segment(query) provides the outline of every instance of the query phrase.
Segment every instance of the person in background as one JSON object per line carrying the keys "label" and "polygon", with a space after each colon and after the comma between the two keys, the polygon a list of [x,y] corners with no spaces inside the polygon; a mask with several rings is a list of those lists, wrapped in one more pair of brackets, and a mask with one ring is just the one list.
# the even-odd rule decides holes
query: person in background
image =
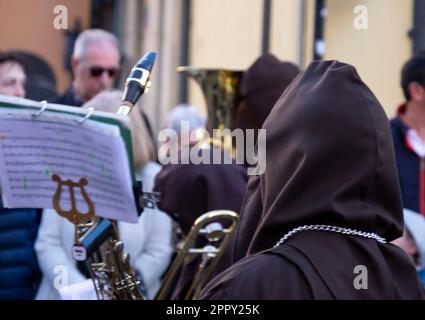
{"label": "person in background", "polygon": [[[99,29],[88,29],[83,32],[77,37],[71,59],[72,70],[74,78],[70,87],[60,96],[53,99],[48,102],[79,107],[102,91],[112,89],[118,77],[120,70],[121,55],[118,40],[115,35],[106,31]],[[151,124],[148,118],[144,112],[139,110],[151,137],[153,143],[153,132]]]}
{"label": "person in background", "polygon": [[416,56],[407,61],[402,69],[401,78],[401,84],[406,101],[398,109],[397,116],[391,120],[391,126],[401,189],[404,207],[420,214],[425,215],[425,185],[423,182],[425,175],[425,53]]}
{"label": "person in background", "polygon": [[22,62],[17,57],[12,54],[6,53],[0,53],[0,94],[9,96],[13,96],[22,98],[25,97],[26,91],[25,87],[26,85],[26,76],[24,66]]}
{"label": "person in background", "polygon": [[97,29],[90,29],[81,33],[76,40],[71,60],[72,71],[74,76],[73,82],[64,94],[50,101],[53,103],[75,106],[80,106],[95,96],[102,91],[112,89],[117,78],[120,68],[120,55],[118,39],[112,34],[103,30]]}
{"label": "person in background", "polygon": [[[189,154],[197,143],[196,134],[192,134],[192,141],[187,137],[181,137],[180,130],[184,123],[189,124],[189,134],[196,133],[196,129],[200,129],[206,122],[196,115],[194,109],[183,107],[173,112],[169,123],[179,137],[175,146],[171,140],[171,150],[178,150],[180,162],[166,164],[156,178],[154,190],[161,193],[161,199],[158,205],[161,209],[172,217],[178,224],[182,232],[182,237],[186,237],[190,231],[193,224],[198,217],[212,210],[231,210],[239,213],[247,178],[246,169],[231,159],[228,164],[214,164],[212,160],[207,164],[203,163],[198,165],[192,162]],[[175,299],[184,299],[189,289],[200,260],[192,259],[183,269],[171,297]],[[228,153],[215,146],[209,146],[202,150],[208,157],[212,157],[213,149],[223,157],[229,157]]]}
{"label": "person in background", "polygon": [[416,267],[419,277],[425,286],[425,221],[424,217],[413,211],[408,209],[404,209],[404,222],[405,226],[403,236],[391,242],[404,250],[407,255],[411,258]]}
{"label": "person in background", "polygon": [[[236,127],[243,129],[252,129],[256,130],[260,129],[281,95],[300,72],[299,67],[291,62],[281,61],[273,55],[266,53],[257,58],[244,74],[240,89],[242,98],[237,109],[236,118]],[[229,247],[230,262],[234,263],[244,257],[247,251],[250,242],[253,236],[260,218],[262,209],[258,200],[260,193],[258,186],[260,182],[260,175],[252,175],[248,180],[241,211],[239,223],[231,244]]]}
{"label": "person in background", "polygon": [[[166,166],[157,178],[155,188],[164,194],[164,198],[160,204],[167,213],[178,213],[181,221],[185,221],[182,231],[186,234],[197,217],[206,212],[216,209],[226,209],[240,213],[243,199],[248,178],[247,173],[247,168],[243,165],[233,163],[229,165],[208,165],[180,164]],[[270,54],[264,54],[257,59],[243,75],[240,88],[238,88],[240,97],[239,102],[235,107],[235,111],[231,129],[253,129],[256,134],[263,122],[268,115],[274,104],[288,85],[299,72],[299,68],[292,63],[279,61],[276,57]],[[232,245],[232,240],[224,252],[214,271],[213,276],[232,264],[232,249],[239,250],[236,246],[245,244],[239,243]],[[176,292],[184,292],[183,279],[177,287]],[[256,184],[256,177],[252,176],[248,187]],[[243,225],[244,229],[248,228],[253,230],[250,219],[248,225]],[[189,276],[185,275],[191,272],[183,272],[183,277],[188,282]],[[182,298],[181,293],[173,296]],[[188,178],[181,179],[182,175]],[[246,229],[240,232],[246,233]],[[248,152],[248,148],[244,149]]]}
{"label": "person in background", "polygon": [[[405,99],[405,102],[398,109],[397,116],[391,120],[391,127],[403,204],[405,211],[406,228],[401,238],[396,240],[394,243],[400,246],[407,254],[413,258],[416,263],[417,269],[420,274],[424,273],[424,265],[415,257],[422,251],[418,249],[425,247],[425,239],[416,235],[421,234],[425,234],[425,223],[422,222],[425,218],[425,168],[425,53],[420,53],[407,61],[404,65],[401,74],[401,85]],[[411,216],[416,213],[418,217]],[[415,254],[412,254],[412,249],[414,249]]]}
{"label": "person in background", "polygon": [[[129,253],[131,264],[141,279],[146,291],[147,298],[152,299],[160,286],[162,276],[169,264],[173,253],[172,238],[172,220],[164,213],[157,209],[145,208],[137,224],[118,222],[118,231],[124,244],[124,251]],[[37,299],[59,299],[59,292],[54,286],[56,266],[61,265],[67,268],[67,281],[68,285],[84,281],[86,277],[81,273],[71,255],[71,248],[74,243],[74,225],[62,218],[53,210],[45,210],[35,246],[43,275],[43,280],[37,295]],[[161,169],[160,165],[153,161],[155,157],[155,151],[144,123],[136,109],[130,115],[130,120],[135,164],[138,177],[142,182],[144,192],[152,192],[155,177]],[[92,107],[96,110],[115,113],[121,103],[122,91],[115,90],[113,91],[104,91],[88,102],[82,107],[87,108]]]}
{"label": "person in background", "polygon": [[[183,148],[187,148],[191,145],[197,142],[195,131],[199,129],[205,129],[206,125],[206,117],[201,114],[195,107],[187,104],[179,104],[172,109],[167,116],[161,129],[170,129],[177,133],[177,140],[173,141],[169,140],[160,142],[162,143],[159,147],[159,156],[170,156],[171,153],[178,152]],[[182,133],[183,125],[186,121],[188,128],[189,137]]]}
{"label": "person in background", "polygon": [[[40,210],[32,209],[5,209],[0,198],[0,300],[30,300],[35,297],[41,276],[34,247],[40,216]],[[12,54],[6,53],[0,53],[0,94],[22,98],[25,97],[25,84],[26,80],[24,64]]]}

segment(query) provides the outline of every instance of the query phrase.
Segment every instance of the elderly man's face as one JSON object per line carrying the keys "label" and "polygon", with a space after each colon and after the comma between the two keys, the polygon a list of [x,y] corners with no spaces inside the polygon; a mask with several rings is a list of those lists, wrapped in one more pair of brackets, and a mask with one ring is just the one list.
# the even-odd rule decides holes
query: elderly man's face
{"label": "elderly man's face", "polygon": [[95,45],[88,47],[84,56],[80,59],[73,59],[73,68],[75,76],[75,89],[78,96],[84,101],[88,101],[102,91],[112,88],[117,76],[119,69],[119,53],[115,47],[108,42],[100,42]]}
{"label": "elderly man's face", "polygon": [[11,96],[21,97],[25,97],[26,92],[25,88],[26,80],[26,76],[22,66],[15,62],[6,62],[1,64],[0,65],[0,94]]}

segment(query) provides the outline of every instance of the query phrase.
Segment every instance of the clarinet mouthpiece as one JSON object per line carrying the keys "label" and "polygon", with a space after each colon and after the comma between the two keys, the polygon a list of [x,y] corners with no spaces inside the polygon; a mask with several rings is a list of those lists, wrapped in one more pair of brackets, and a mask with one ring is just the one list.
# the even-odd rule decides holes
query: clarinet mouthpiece
{"label": "clarinet mouthpiece", "polygon": [[124,93],[122,100],[122,104],[119,110],[118,109],[118,114],[128,114],[139,99],[143,93],[148,92],[151,86],[150,79],[150,75],[154,65],[156,58],[156,52],[149,52],[143,56],[132,69],[126,81],[126,85]]}

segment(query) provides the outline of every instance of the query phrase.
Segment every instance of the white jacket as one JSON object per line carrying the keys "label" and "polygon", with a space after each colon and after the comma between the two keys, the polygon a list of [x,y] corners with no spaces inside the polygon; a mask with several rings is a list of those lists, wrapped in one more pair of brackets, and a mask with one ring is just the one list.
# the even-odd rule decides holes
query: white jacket
{"label": "white jacket", "polygon": [[416,244],[418,256],[418,259],[416,267],[418,271],[419,271],[425,268],[425,221],[424,216],[419,213],[413,211],[405,208],[403,210],[404,214],[404,218],[405,228],[407,228]]}
{"label": "white jacket", "polygon": [[[158,209],[154,210],[146,208],[140,218],[138,224],[119,222],[118,226],[120,238],[124,244],[124,251],[130,254],[131,265],[140,273],[147,290],[147,295],[149,299],[153,298],[160,286],[160,278],[168,267],[173,252],[172,239],[172,220],[164,213]],[[70,285],[86,280],[85,276],[79,271],[71,255],[71,249],[74,244],[75,229],[74,225],[58,215],[55,210],[44,210],[35,246],[40,266],[43,273],[43,278],[37,294],[36,299],[47,300],[60,299],[59,291],[54,287],[60,286],[64,275],[64,269],[67,274],[64,285]],[[160,171],[161,166],[153,162],[148,162],[138,174],[143,184],[143,191],[152,191],[156,174]]]}

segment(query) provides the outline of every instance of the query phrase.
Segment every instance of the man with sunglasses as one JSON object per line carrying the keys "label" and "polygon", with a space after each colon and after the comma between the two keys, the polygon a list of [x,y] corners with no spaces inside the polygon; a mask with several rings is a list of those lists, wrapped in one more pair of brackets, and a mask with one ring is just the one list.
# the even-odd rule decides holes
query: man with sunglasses
{"label": "man with sunglasses", "polygon": [[116,37],[112,34],[103,30],[97,29],[90,29],[81,33],[78,37],[75,44],[71,62],[74,79],[69,89],[63,95],[52,100],[51,102],[73,106],[80,106],[85,102],[96,96],[99,92],[112,88],[118,75],[120,63],[120,55],[118,41]]}

